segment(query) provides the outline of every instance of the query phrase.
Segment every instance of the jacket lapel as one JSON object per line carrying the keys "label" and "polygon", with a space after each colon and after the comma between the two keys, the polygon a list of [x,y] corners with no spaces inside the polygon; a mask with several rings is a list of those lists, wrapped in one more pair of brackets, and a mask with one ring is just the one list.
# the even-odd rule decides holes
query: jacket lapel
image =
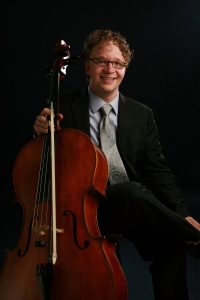
{"label": "jacket lapel", "polygon": [[130,128],[130,120],[131,120],[130,116],[131,112],[128,103],[127,105],[126,97],[125,97],[121,94],[120,93],[119,103],[118,122],[118,127],[117,138],[118,144],[121,150],[123,150],[128,134],[129,136]]}

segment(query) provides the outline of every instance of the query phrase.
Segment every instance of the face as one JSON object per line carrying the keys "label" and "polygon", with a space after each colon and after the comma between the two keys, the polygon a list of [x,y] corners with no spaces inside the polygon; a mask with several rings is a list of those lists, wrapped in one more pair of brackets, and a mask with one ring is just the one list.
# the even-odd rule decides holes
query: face
{"label": "face", "polygon": [[[114,68],[110,62],[106,66],[102,66],[96,65],[94,61],[88,60],[90,61],[86,61],[85,66],[86,75],[89,76],[89,85],[91,89],[96,95],[100,97],[105,101],[109,102],[117,95],[120,83],[121,83],[124,77],[126,69],[125,67],[121,69]],[[95,59],[103,61],[113,61],[121,63],[125,63],[123,56],[119,48],[111,42],[107,43],[102,46],[96,45],[92,50],[90,54],[90,59]]]}

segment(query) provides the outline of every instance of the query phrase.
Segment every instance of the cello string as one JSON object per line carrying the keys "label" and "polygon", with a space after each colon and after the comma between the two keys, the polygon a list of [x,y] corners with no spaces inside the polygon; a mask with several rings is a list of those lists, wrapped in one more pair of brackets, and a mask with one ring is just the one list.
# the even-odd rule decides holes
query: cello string
{"label": "cello string", "polygon": [[[41,159],[40,163],[38,180],[35,200],[35,204],[33,218],[32,227],[33,233],[33,241],[36,246],[39,242],[43,246],[47,247],[47,251],[38,251],[38,257],[40,256],[41,261],[47,261],[44,259],[48,257],[48,261],[51,256],[51,225],[49,205],[50,178],[49,175],[49,168],[50,148],[48,142],[48,136],[44,136]],[[38,249],[40,248],[35,248]]]}
{"label": "cello string", "polygon": [[42,224],[43,222],[43,215],[44,207],[45,203],[48,203],[47,199],[48,199],[47,193],[46,190],[50,189],[47,185],[47,180],[48,182],[47,175],[48,162],[49,150],[47,144],[47,138],[45,135],[44,144],[43,142],[42,156],[41,160],[40,165],[38,180],[37,186],[36,197],[34,212],[33,219],[33,228],[37,231],[39,230],[44,226],[48,224]]}
{"label": "cello string", "polygon": [[40,162],[40,164],[38,180],[35,201],[35,204],[33,218],[33,224],[32,222],[33,226],[32,227],[36,229],[37,227],[37,223],[39,212],[38,213],[39,209],[39,204],[41,197],[41,187],[42,183],[41,182],[42,174],[44,159],[43,160],[45,144],[46,137],[45,136],[43,145],[42,150],[42,158]]}

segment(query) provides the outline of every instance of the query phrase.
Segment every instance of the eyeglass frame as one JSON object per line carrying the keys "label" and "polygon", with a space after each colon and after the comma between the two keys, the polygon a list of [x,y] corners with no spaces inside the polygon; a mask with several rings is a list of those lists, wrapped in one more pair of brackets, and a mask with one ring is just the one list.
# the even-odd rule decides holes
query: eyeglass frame
{"label": "eyeglass frame", "polygon": [[[102,60],[100,59],[94,58],[90,58],[86,60],[94,62],[97,66],[104,67],[109,67],[107,66],[111,63],[113,68],[118,69],[122,69],[128,66],[127,65],[127,64],[123,62],[113,61]],[[121,67],[117,67],[112,64],[116,64],[115,63],[119,65]]]}

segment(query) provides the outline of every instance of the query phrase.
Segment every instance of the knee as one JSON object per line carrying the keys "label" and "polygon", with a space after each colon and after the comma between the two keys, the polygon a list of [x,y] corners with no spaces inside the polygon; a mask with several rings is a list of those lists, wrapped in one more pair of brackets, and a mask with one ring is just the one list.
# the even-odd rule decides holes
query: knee
{"label": "knee", "polygon": [[130,200],[132,203],[136,201],[144,200],[146,198],[147,190],[141,183],[135,182],[129,181],[131,182],[127,182],[119,184],[118,184],[111,186],[108,187],[107,191],[107,195],[109,199],[113,199],[116,202],[120,201],[124,205],[127,201],[129,204]]}

